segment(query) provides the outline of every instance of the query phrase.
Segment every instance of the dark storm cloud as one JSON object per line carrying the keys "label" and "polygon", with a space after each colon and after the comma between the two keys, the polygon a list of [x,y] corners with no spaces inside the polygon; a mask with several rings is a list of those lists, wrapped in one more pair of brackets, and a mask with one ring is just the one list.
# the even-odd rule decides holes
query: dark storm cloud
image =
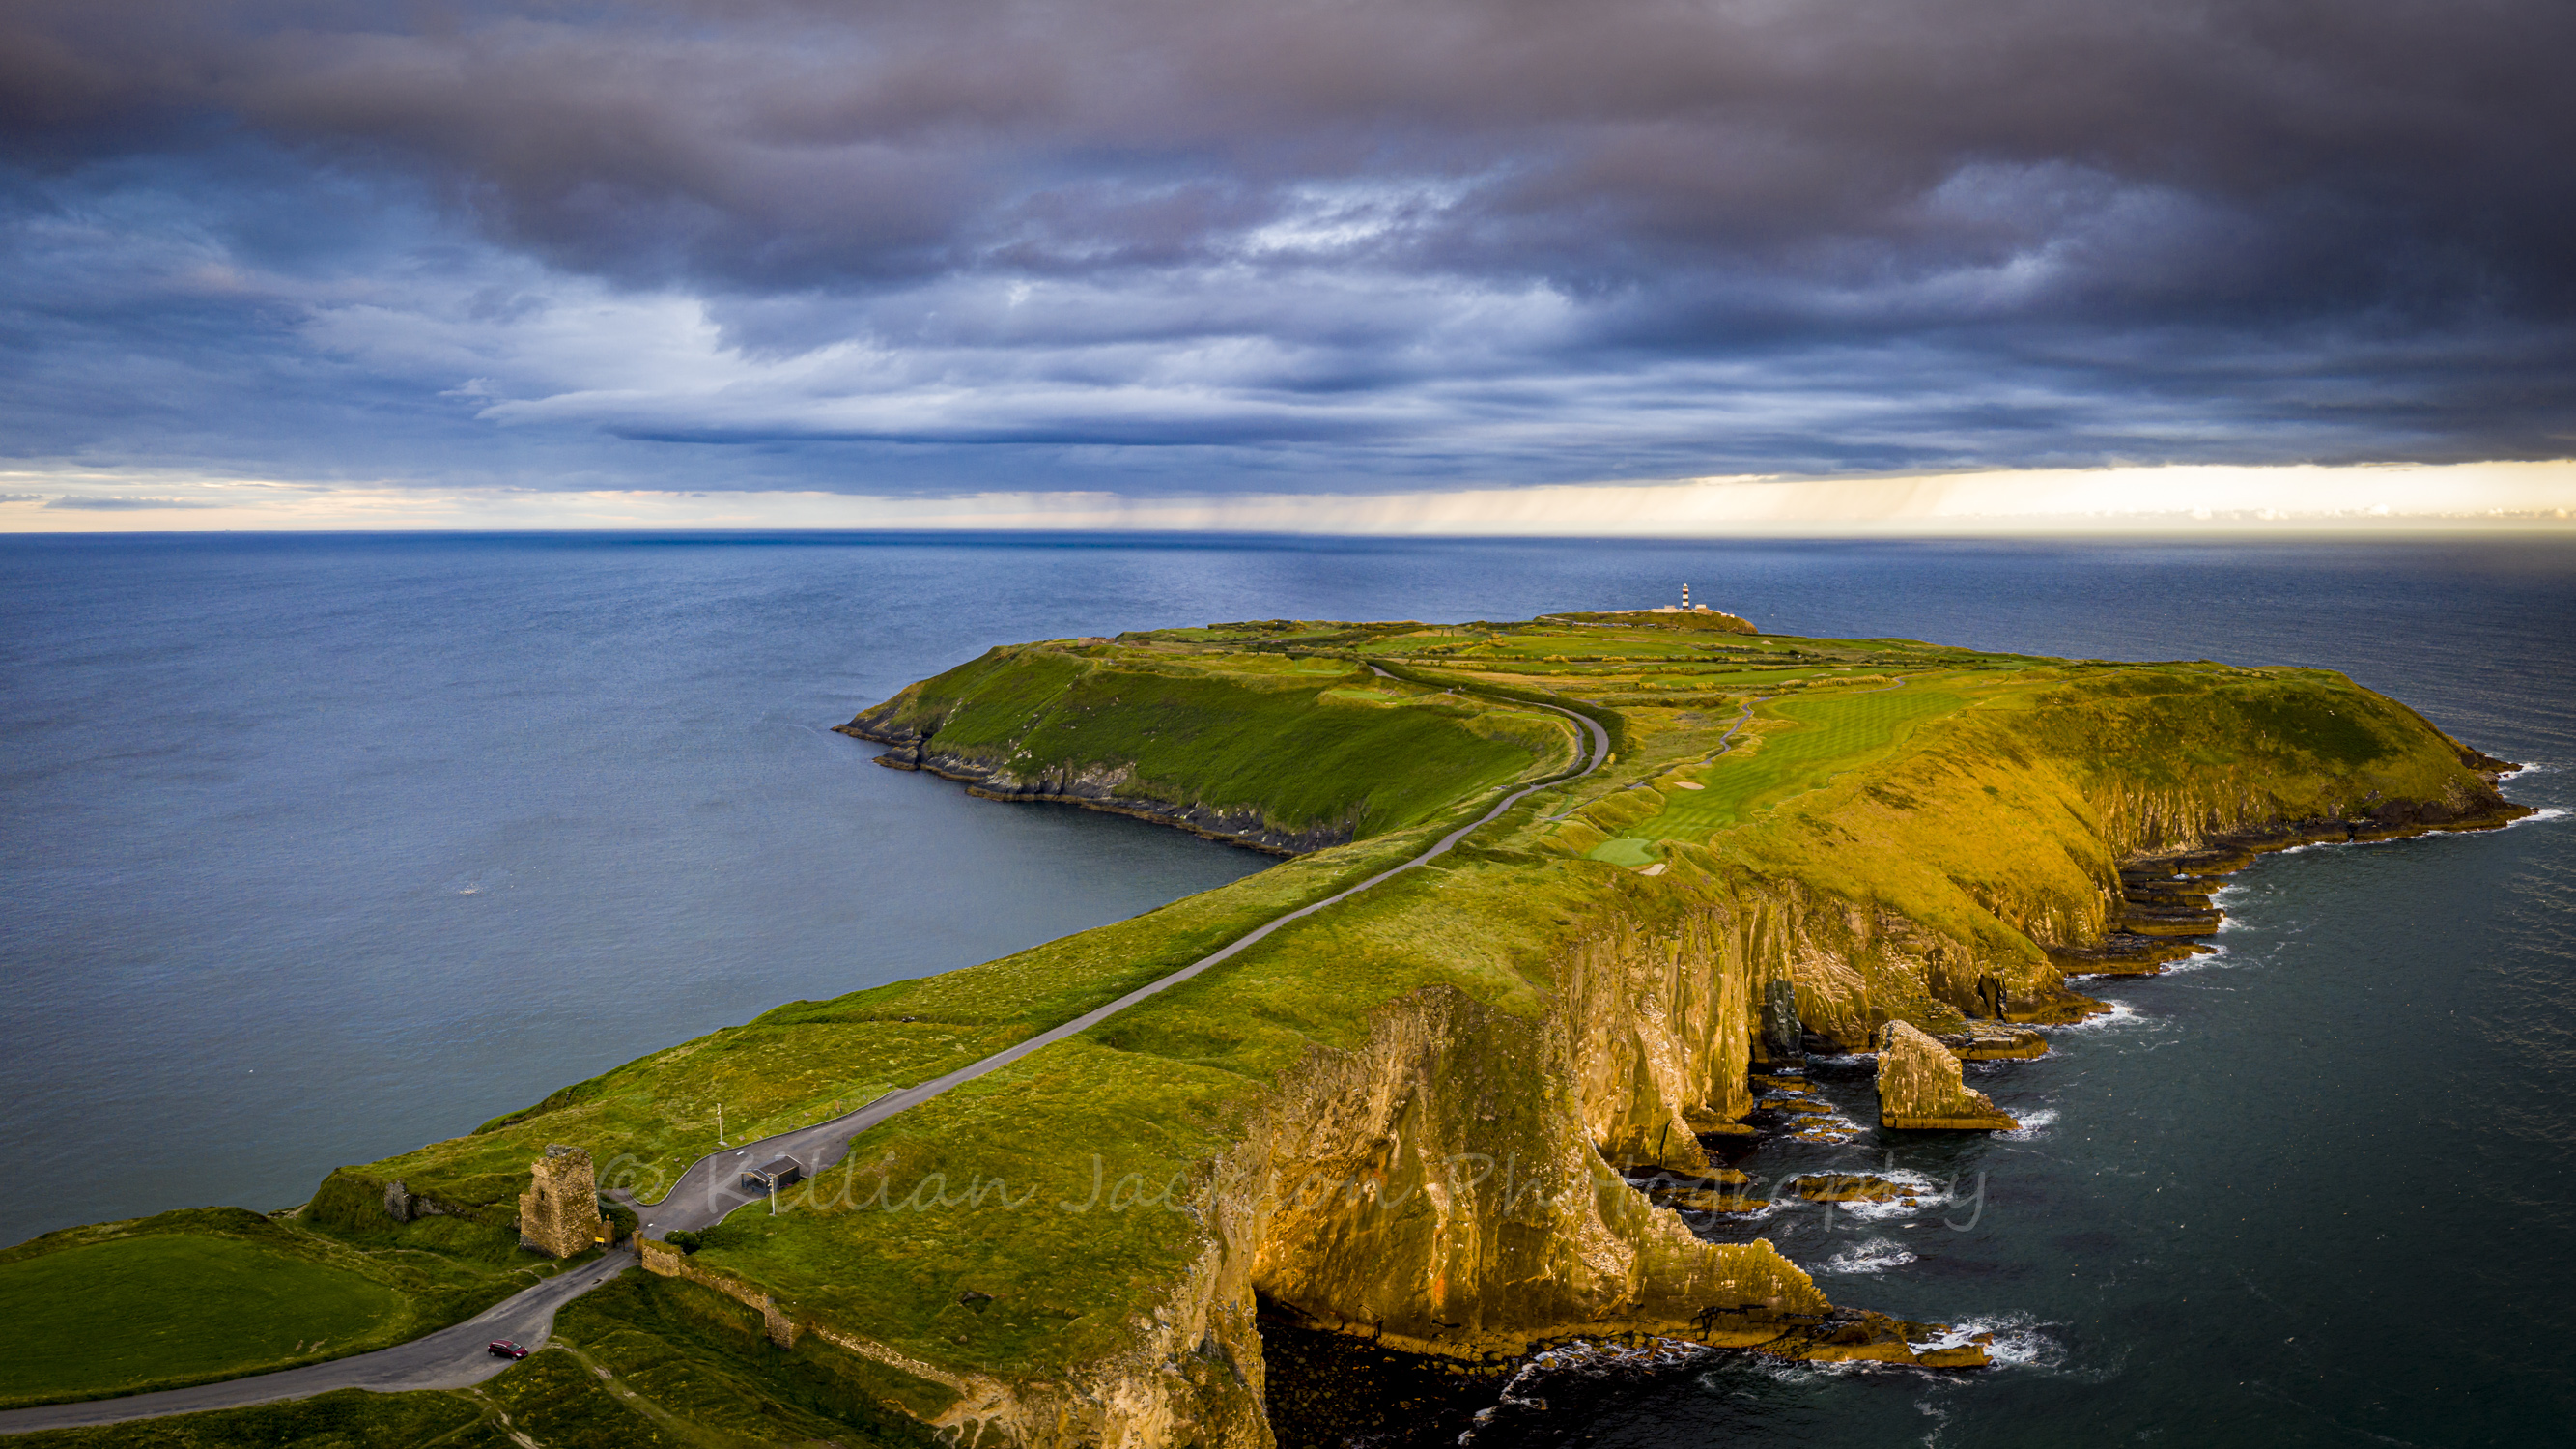
{"label": "dark storm cloud", "polygon": [[[11,141],[11,339],[48,361],[11,377],[17,452],[324,457],[336,448],[600,477],[954,488],[1027,466],[1157,488],[1350,470],[1422,477],[1526,478],[2066,462],[2561,456],[2571,451],[2575,95],[2576,7],[2535,1],[2148,4],[2119,0],[1802,3],[1168,0],[1033,4],[52,5],[21,0],[0,23],[0,122]],[[708,330],[693,361],[639,301],[688,297]],[[99,248],[155,258],[103,267]]]}

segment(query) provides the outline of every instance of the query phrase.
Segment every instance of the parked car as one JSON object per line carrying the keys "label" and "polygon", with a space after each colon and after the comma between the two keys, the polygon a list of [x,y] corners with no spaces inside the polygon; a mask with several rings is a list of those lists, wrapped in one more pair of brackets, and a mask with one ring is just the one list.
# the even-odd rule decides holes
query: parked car
{"label": "parked car", "polygon": [[488,1352],[494,1356],[515,1360],[527,1357],[530,1350],[508,1340],[495,1340],[488,1345]]}

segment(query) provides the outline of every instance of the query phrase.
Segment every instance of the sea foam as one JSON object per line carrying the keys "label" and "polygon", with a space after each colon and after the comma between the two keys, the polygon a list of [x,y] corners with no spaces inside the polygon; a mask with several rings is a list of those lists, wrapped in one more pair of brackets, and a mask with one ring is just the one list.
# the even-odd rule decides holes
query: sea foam
{"label": "sea foam", "polygon": [[1863,1242],[1848,1246],[1825,1261],[1816,1271],[1829,1274],[1873,1275],[1917,1260],[1917,1255],[1889,1239],[1873,1238]]}

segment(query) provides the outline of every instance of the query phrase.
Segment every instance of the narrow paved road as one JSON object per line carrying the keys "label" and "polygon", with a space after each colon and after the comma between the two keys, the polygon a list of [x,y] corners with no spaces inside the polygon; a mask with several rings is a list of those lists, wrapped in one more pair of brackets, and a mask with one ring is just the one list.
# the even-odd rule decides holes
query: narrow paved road
{"label": "narrow paved road", "polygon": [[[888,1094],[848,1114],[708,1155],[694,1162],[661,1200],[651,1205],[630,1202],[652,1235],[711,1227],[733,1210],[762,1199],[738,1188],[740,1170],[789,1154],[814,1175],[841,1160],[854,1136],[895,1115],[1098,1024],[1241,953],[1286,926],[1444,855],[1468,835],[1537,790],[1588,775],[1603,765],[1609,750],[1608,732],[1596,721],[1575,711],[1520,701],[1503,701],[1520,707],[1548,709],[1575,719],[1590,748],[1581,766],[1507,792],[1487,813],[1445,835],[1423,853],[1325,898],[1278,916],[1218,950],[1066,1023],[936,1079]],[[287,1371],[156,1393],[0,1412],[0,1435],[267,1403],[352,1387],[383,1391],[462,1388],[491,1378],[511,1362],[488,1354],[487,1343],[503,1337],[530,1347],[544,1343],[560,1305],[616,1276],[638,1260],[632,1249],[620,1249],[514,1296],[466,1322],[390,1348]]]}

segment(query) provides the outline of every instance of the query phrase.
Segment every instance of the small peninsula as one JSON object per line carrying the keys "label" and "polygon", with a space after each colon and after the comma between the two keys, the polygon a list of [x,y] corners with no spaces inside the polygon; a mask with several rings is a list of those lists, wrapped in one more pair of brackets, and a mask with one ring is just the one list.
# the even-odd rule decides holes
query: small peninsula
{"label": "small peninsula", "polygon": [[[1501,1379],[1554,1345],[1690,1346],[1971,1372],[1986,1361],[1975,1336],[1834,1301],[1767,1240],[1713,1241],[1696,1229],[1751,1202],[1738,1160],[1766,1133],[1842,1131],[1801,1082],[1808,1053],[1877,1054],[1882,1133],[2011,1130],[2015,1121],[1962,1081],[1961,1061],[2009,1063],[2051,1050],[2047,1032],[2101,1011],[2084,976],[2150,972],[2199,950],[2218,922],[2208,882],[2271,848],[2502,826],[2523,813],[2495,788],[2509,765],[2450,738],[2406,706],[2325,670],[2034,658],[1899,640],[1777,637],[1727,613],[1662,609],[1458,624],[1257,621],[1005,646],[906,689],[839,728],[884,748],[879,765],[936,773],[993,800],[1117,811],[1282,856],[1279,865],[1217,890],[983,965],[778,1009],[575,1084],[461,1137],[336,1173],[293,1215],[183,1215],[50,1235],[0,1256],[0,1273],[54,1254],[192,1234],[387,1283],[406,1333],[455,1322],[526,1283],[524,1201],[545,1203],[548,1263],[590,1252],[549,1174],[597,1168],[604,1244],[636,1238],[643,1266],[559,1310],[563,1354],[541,1354],[492,1384],[535,1384],[519,1413],[543,1442],[838,1441],[1040,1446],[1271,1446],[1281,1439],[1264,1334],[1367,1346]],[[834,1159],[705,1230],[655,1232],[654,1207],[711,1150],[830,1124],[1104,1007],[1197,962],[1206,968],[1084,1029],[865,1126]],[[1807,1201],[1883,1202],[1913,1189],[1861,1177],[1778,1182]],[[349,1412],[442,1414],[428,1392],[374,1396]],[[1211,965],[1204,959],[1288,913],[1331,900]]]}

